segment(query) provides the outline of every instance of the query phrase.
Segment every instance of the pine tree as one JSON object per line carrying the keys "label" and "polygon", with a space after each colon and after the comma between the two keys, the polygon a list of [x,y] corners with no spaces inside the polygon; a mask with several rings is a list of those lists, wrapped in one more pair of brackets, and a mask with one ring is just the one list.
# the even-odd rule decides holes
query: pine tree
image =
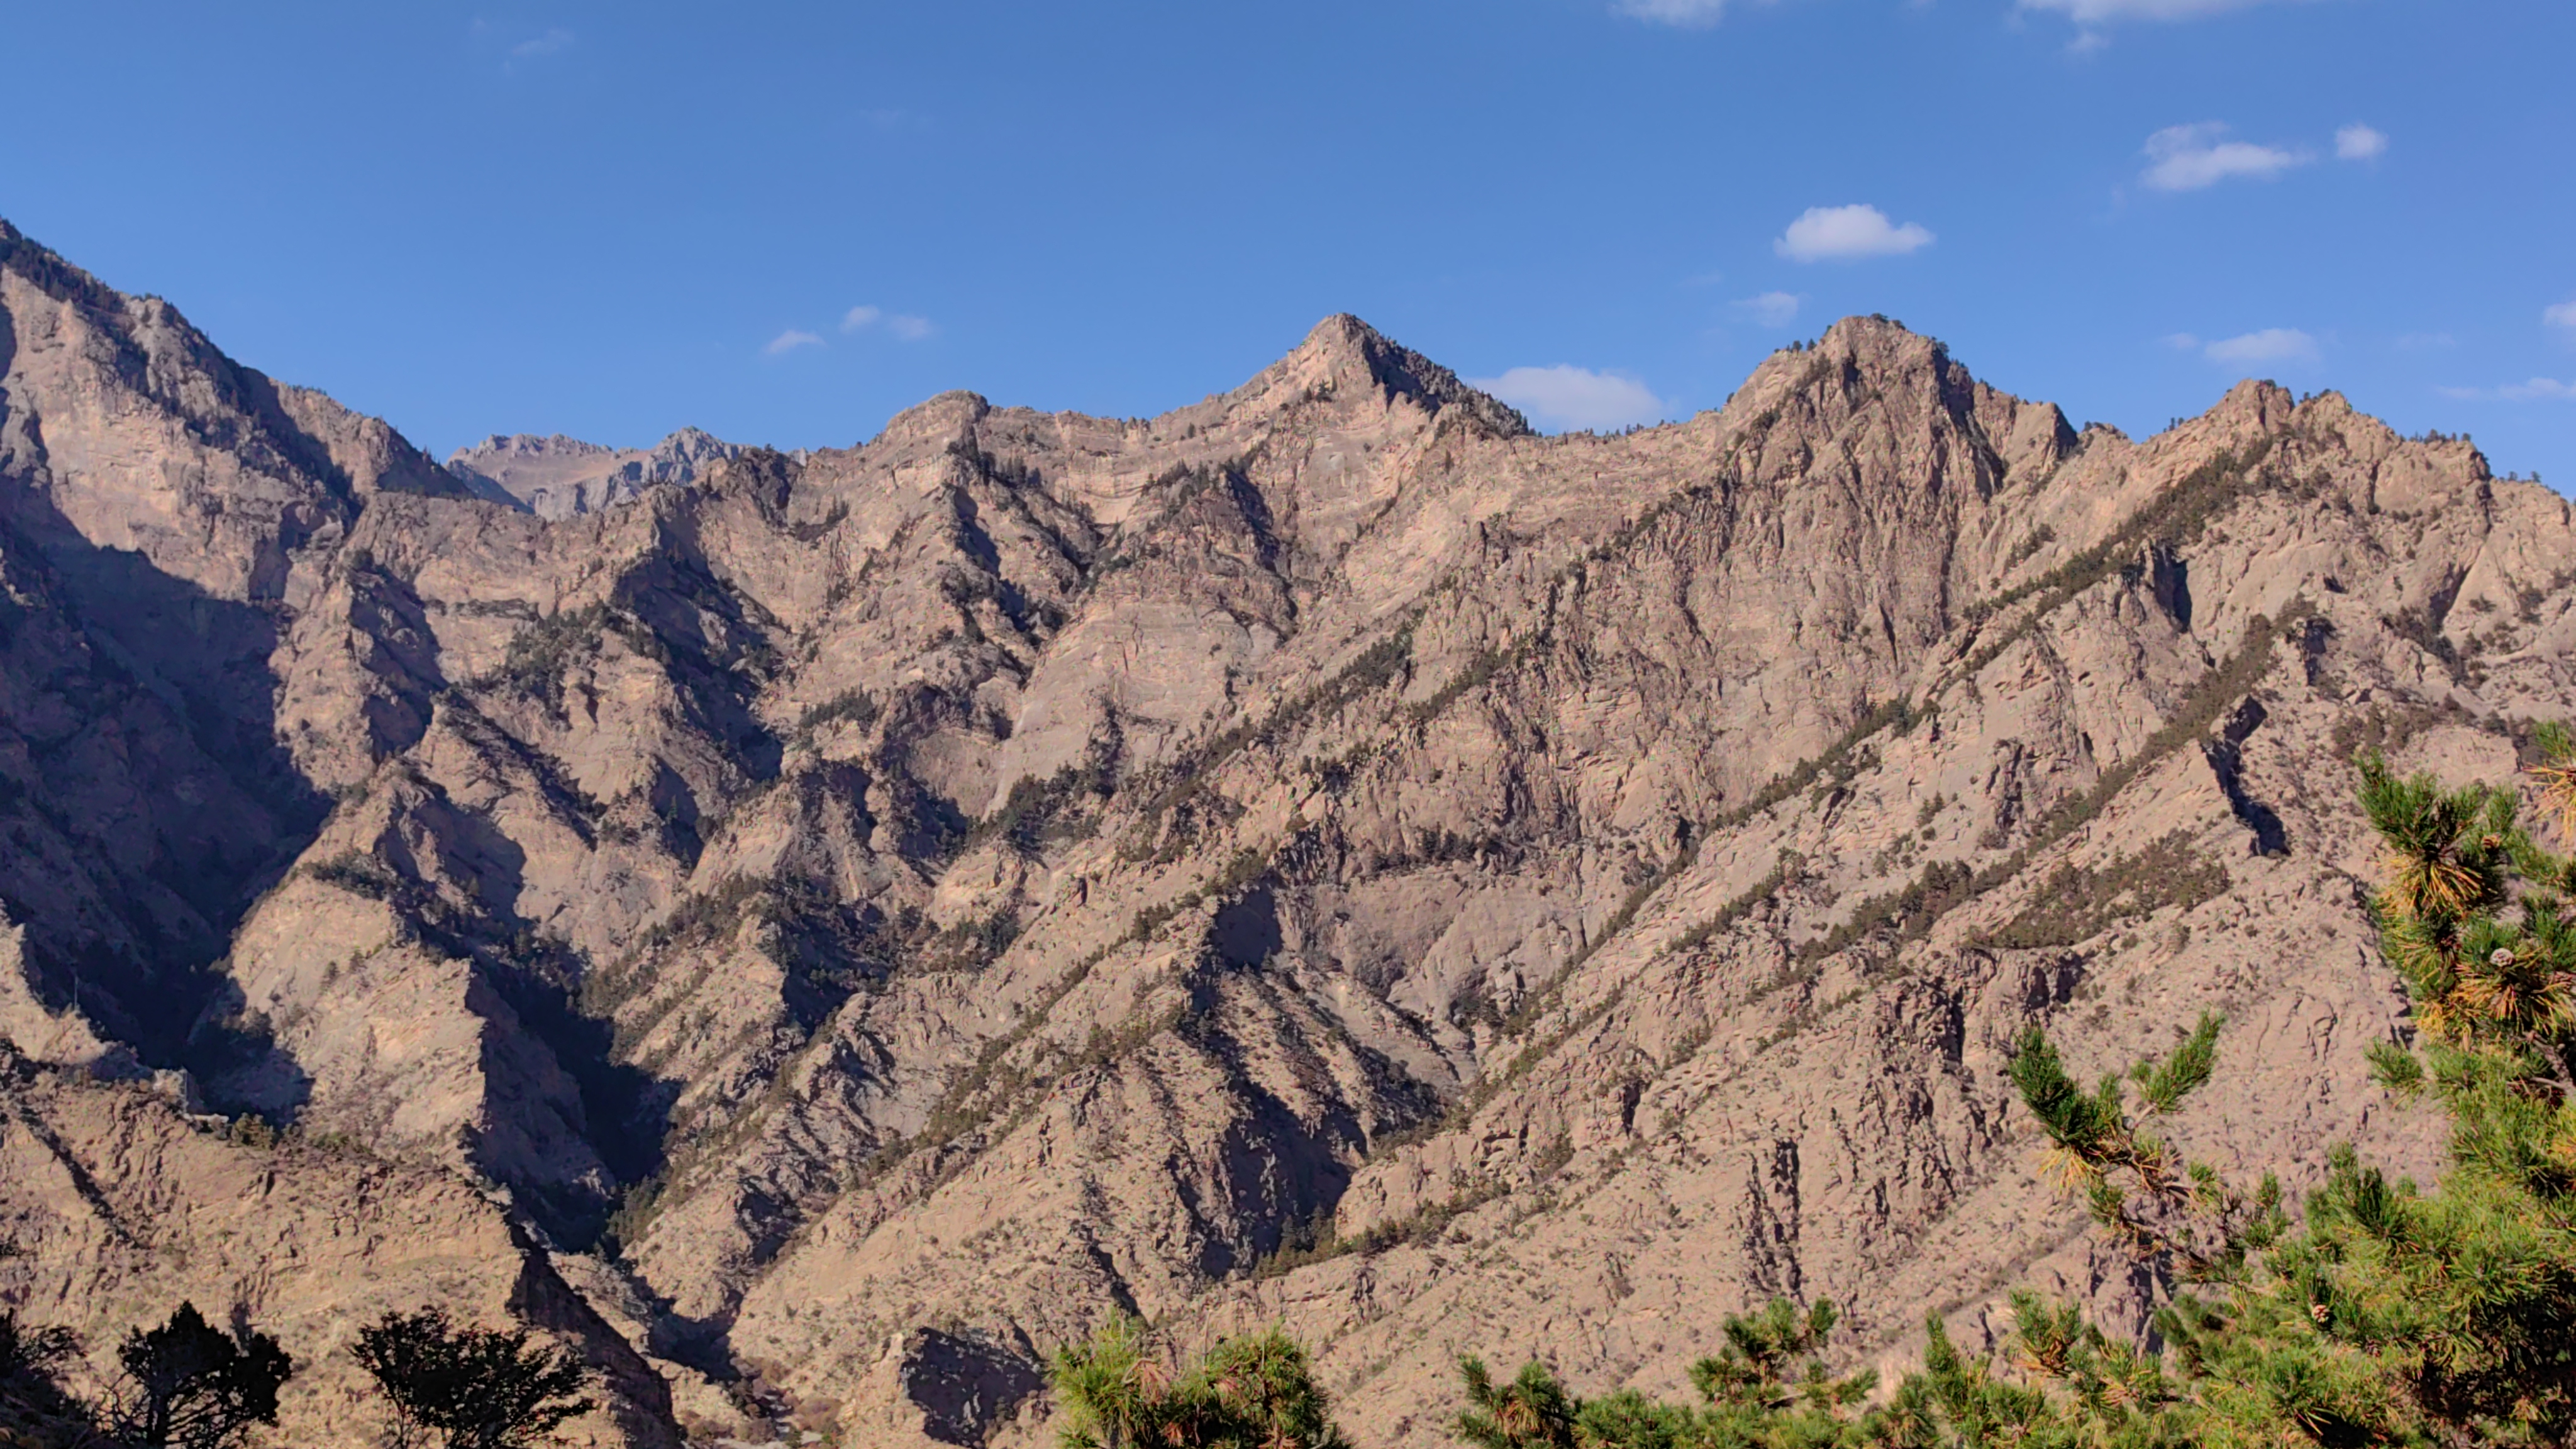
{"label": "pine tree", "polygon": [[1276,1328],[1254,1335],[1221,1340],[1185,1371],[1166,1364],[1142,1322],[1124,1314],[1115,1316],[1086,1343],[1059,1348],[1050,1367],[1050,1380],[1072,1421],[1059,1438],[1067,1449],[1347,1449],[1347,1443],[1330,1421],[1328,1398],[1315,1382],[1306,1351]]}
{"label": "pine tree", "polygon": [[1545,1365],[1533,1359],[1509,1383],[1496,1383],[1482,1360],[1468,1356],[1459,1363],[1469,1404],[1456,1424],[1457,1437],[1482,1449],[1832,1449],[1894,1442],[1889,1417],[1868,1404],[1879,1380],[1872,1370],[1836,1378],[1825,1371],[1823,1357],[1840,1314],[1832,1300],[1819,1300],[1804,1310],[1788,1299],[1775,1299],[1755,1315],[1728,1315],[1720,1325],[1725,1342],[1718,1353],[1694,1363],[1689,1374],[1703,1401],[1695,1408],[1655,1402],[1630,1389],[1587,1401],[1568,1394]]}
{"label": "pine tree", "polygon": [[[2173,1291],[2156,1313],[2161,1362],[2028,1295],[2016,1295],[2021,1382],[2004,1384],[1990,1360],[1960,1360],[1938,1330],[1921,1385],[1908,1385],[1937,1441],[2130,1444],[2561,1445],[2576,1442],[2576,960],[2565,894],[2576,890],[2576,861],[2550,852],[2519,825],[2516,794],[2486,785],[2450,790],[2428,775],[2399,778],[2374,754],[2359,759],[2361,805],[2385,849],[2375,906],[2386,958],[2413,998],[2416,1045],[2384,1044],[2373,1053],[2378,1080],[2401,1093],[2432,1096],[2452,1119],[2451,1168],[2429,1193],[2336,1149],[2294,1232],[2272,1179],[2242,1196],[2205,1166],[2185,1163],[2128,1111],[2118,1079],[2081,1092],[2042,1035],[2025,1037],[2010,1070],[2024,1100],[2054,1144],[2053,1161],[2105,1230],[2146,1257]],[[2209,1017],[2172,1056],[2132,1072],[2151,1118],[2210,1076],[2218,1023]],[[2542,802],[2563,832],[2576,825],[2576,738],[2554,726],[2537,732]]]}
{"label": "pine tree", "polygon": [[78,1342],[68,1330],[59,1327],[31,1328],[21,1323],[14,1310],[0,1310],[0,1445],[14,1449],[85,1449],[104,1444],[92,1411],[61,1387],[58,1368],[78,1357]]}
{"label": "pine tree", "polygon": [[241,1325],[230,1335],[213,1327],[192,1304],[185,1301],[160,1327],[130,1332],[117,1351],[121,1371],[111,1412],[115,1436],[142,1449],[224,1449],[246,1437],[254,1424],[275,1424],[280,1388],[293,1372],[293,1361],[275,1338]]}
{"label": "pine tree", "polygon": [[390,1312],[360,1332],[353,1354],[385,1394],[396,1414],[395,1440],[400,1449],[415,1449],[434,1444],[450,1449],[521,1449],[546,1442],[562,1424],[591,1410],[594,1402],[580,1393],[590,1373],[569,1349],[531,1347],[528,1330],[457,1329],[442,1309],[432,1308],[409,1314]]}

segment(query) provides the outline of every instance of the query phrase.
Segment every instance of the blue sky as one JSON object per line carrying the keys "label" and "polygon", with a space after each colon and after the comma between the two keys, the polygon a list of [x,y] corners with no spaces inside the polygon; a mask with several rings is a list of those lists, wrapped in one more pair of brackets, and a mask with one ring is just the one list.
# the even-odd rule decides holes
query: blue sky
{"label": "blue sky", "polygon": [[2498,467],[2576,486],[2576,6],[2559,0],[1318,0],[1295,3],[325,3],[85,3],[9,9],[14,143],[0,159],[0,214],[121,288],[165,294],[238,358],[380,415],[441,454],[494,430],[642,443],[683,424],[784,447],[850,444],[932,392],[967,386],[1001,402],[1144,416],[1231,386],[1295,344],[1322,315],[1348,310],[1562,427],[1677,416],[1718,404],[1767,351],[1853,312],[1883,312],[1942,338],[1983,378],[2142,435],[2204,408],[2242,374],[2344,393],[2404,429],[2473,433]]}

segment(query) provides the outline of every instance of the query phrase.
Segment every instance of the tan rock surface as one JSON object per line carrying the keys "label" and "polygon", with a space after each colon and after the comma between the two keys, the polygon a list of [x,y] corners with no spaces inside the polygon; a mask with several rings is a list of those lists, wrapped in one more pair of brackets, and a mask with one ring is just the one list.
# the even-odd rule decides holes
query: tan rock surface
{"label": "tan rock surface", "polygon": [[[416,1173],[488,1183],[705,1435],[835,1428],[851,1444],[1040,1442],[1039,1357],[1119,1305],[1203,1331],[1278,1317],[1313,1342],[1363,1444],[1443,1443],[1454,1353],[1548,1350],[1578,1387],[1672,1387],[1727,1313],[1779,1292],[1852,1301],[1863,1354],[1898,1357],[1930,1307],[1974,1329],[2013,1282],[2055,1283],[2134,1323],[2142,1287],[2044,1186],[1999,1066],[2012,1034],[2041,1020],[2087,1069],[2153,1050],[2207,1006],[2230,1014],[2219,1086],[2178,1130],[2224,1162],[2309,1174],[2340,1139],[2422,1169],[2438,1144],[2365,1082],[2363,1051],[2402,1022],[2357,901],[2371,868],[2345,762],[2364,743],[2462,779],[2505,777],[2530,721],[2576,707],[2575,530],[2554,493],[2495,478],[2465,441],[2402,439],[2341,401],[2243,383],[2203,417],[2140,443],[1980,385],[1932,341],[1868,318],[1769,359],[1722,410],[1630,436],[1542,438],[1441,368],[1340,317],[1245,386],[1155,420],[1103,420],[934,397],[854,450],[737,456],[611,508],[547,519],[455,488],[389,432],[235,369],[163,305],[123,298],[0,233],[0,579],[0,778],[10,939],[0,1021],[26,1054],[192,1074],[212,1103],[366,1141]],[[185,617],[204,647],[149,647]]]}

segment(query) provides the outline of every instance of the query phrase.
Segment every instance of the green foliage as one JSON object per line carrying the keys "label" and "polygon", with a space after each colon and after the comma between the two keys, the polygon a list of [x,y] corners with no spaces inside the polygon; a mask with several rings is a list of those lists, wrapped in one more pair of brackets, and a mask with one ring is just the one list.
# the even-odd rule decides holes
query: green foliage
{"label": "green foliage", "polygon": [[293,1372],[292,1360],[275,1338],[243,1326],[229,1334],[212,1327],[192,1304],[184,1302],[164,1325],[130,1332],[116,1354],[121,1371],[110,1413],[116,1437],[142,1449],[223,1449],[244,1439],[256,1423],[275,1424],[279,1390]]}
{"label": "green foliage", "polygon": [[[2161,1362],[2102,1339],[2067,1311],[2024,1302],[2019,1338],[2031,1371],[2016,1392],[2039,1392],[2030,1439],[2072,1432],[2120,1444],[2565,1444],[2576,1438],[2576,1125],[2568,1063],[2576,1041],[2576,934],[2562,914],[2570,866],[2519,829],[2513,792],[2395,776],[2374,753],[2359,759],[2361,803],[2385,850],[2377,910],[2386,956],[2414,997],[2420,1048],[2386,1042],[2371,1053],[2375,1077],[2394,1090],[2434,1095],[2453,1119],[2452,1168],[2429,1194],[2340,1150],[2293,1232],[2271,1181],[2245,1199],[2200,1165],[2175,1174],[2173,1151],[2143,1134],[2123,1109],[2116,1079],[2081,1093],[2042,1036],[2024,1039],[2012,1078],[2099,1219],[2184,1287],[2158,1310]],[[2213,1073],[2217,1021],[2210,1017],[2169,1056],[2131,1073],[2149,1110],[2166,1112]],[[2563,821],[2576,796],[2576,741],[2550,727],[2536,733],[2544,803]],[[1941,1407],[1944,1422],[1972,1442],[1976,1416]]]}
{"label": "green foliage", "polygon": [[2174,832],[2136,855],[2093,868],[2059,866],[2033,891],[2031,904],[2012,920],[1983,936],[1984,944],[2007,949],[2072,947],[2092,938],[2120,921],[2177,906],[2185,910],[2226,893],[2232,883],[2224,867],[2199,855],[2183,832]]}
{"label": "green foliage", "polygon": [[1092,814],[1097,802],[1108,800],[1115,787],[1115,755],[1107,752],[1093,752],[1086,759],[1065,765],[1048,777],[1025,776],[1016,781],[1003,804],[971,830],[970,842],[1000,837],[1024,852],[1034,852],[1051,843],[1087,838],[1097,826]]}
{"label": "green foliage", "polygon": [[580,1393],[590,1373],[569,1350],[531,1347],[526,1329],[499,1331],[455,1328],[443,1310],[430,1308],[411,1314],[390,1312],[360,1332],[353,1354],[383,1392],[397,1415],[396,1439],[403,1449],[518,1449],[547,1442],[562,1424],[589,1411],[594,1403]]}
{"label": "green foliage", "polygon": [[603,602],[578,608],[557,611],[522,627],[511,637],[500,678],[509,685],[526,692],[552,691],[558,687],[564,670],[597,641],[610,622],[610,610]]}
{"label": "green foliage", "polygon": [[1086,1343],[1060,1347],[1049,1367],[1050,1381],[1071,1421],[1059,1438],[1067,1449],[1347,1449],[1347,1442],[1330,1422],[1328,1398],[1316,1383],[1305,1350],[1279,1330],[1220,1340],[1194,1365],[1181,1369],[1165,1361],[1141,1321],[1116,1315]]}
{"label": "green foliage", "polygon": [[1887,1413],[1869,1404],[1879,1380],[1872,1370],[1836,1377],[1827,1373],[1823,1358],[1840,1315],[1833,1301],[1820,1300],[1803,1310],[1787,1299],[1776,1299],[1754,1315],[1729,1315],[1720,1326],[1726,1342],[1716,1355],[1699,1360],[1689,1371],[1702,1400],[1696,1407],[1658,1403],[1628,1389],[1589,1401],[1569,1394],[1542,1362],[1531,1361],[1509,1382],[1497,1383],[1481,1359],[1469,1356],[1459,1364],[1468,1404],[1454,1427],[1458,1438],[1481,1449],[1833,1449],[1895,1442]]}
{"label": "green foliage", "polygon": [[1567,1394],[1544,1365],[1534,1360],[1525,1364],[1515,1379],[1498,1385],[1481,1359],[1470,1356],[1461,1359],[1460,1368],[1469,1404],[1456,1425],[1458,1437],[1480,1449],[1574,1449],[1579,1402]]}
{"label": "green foliage", "polygon": [[1499,1181],[1484,1179],[1457,1191],[1453,1196],[1427,1204],[1409,1214],[1383,1221],[1358,1234],[1343,1236],[1333,1230],[1330,1209],[1292,1227],[1283,1237],[1277,1250],[1259,1260],[1252,1273],[1256,1280],[1284,1275],[1300,1267],[1350,1254],[1373,1256],[1403,1245],[1435,1244],[1458,1218],[1504,1197],[1509,1189]]}
{"label": "green foliage", "polygon": [[843,692],[802,712],[798,721],[798,733],[808,739],[827,727],[846,722],[860,731],[867,728],[883,715],[883,707],[863,690],[852,689]]}

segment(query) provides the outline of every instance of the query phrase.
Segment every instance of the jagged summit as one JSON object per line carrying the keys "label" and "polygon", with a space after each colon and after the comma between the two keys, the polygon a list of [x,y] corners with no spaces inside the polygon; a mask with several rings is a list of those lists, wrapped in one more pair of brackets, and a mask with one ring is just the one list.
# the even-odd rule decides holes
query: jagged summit
{"label": "jagged summit", "polygon": [[1406,398],[1433,415],[1455,407],[1495,436],[1517,436],[1530,431],[1519,412],[1464,383],[1452,370],[1392,341],[1355,315],[1335,314],[1322,320],[1296,349],[1236,392],[1235,397],[1268,392],[1283,385],[1322,391],[1364,390],[1393,398]]}
{"label": "jagged summit", "polygon": [[489,498],[519,506],[548,519],[570,518],[631,501],[649,487],[692,484],[717,464],[739,456],[743,449],[693,427],[673,432],[648,449],[620,449],[558,435],[494,435],[449,456],[447,470]]}

